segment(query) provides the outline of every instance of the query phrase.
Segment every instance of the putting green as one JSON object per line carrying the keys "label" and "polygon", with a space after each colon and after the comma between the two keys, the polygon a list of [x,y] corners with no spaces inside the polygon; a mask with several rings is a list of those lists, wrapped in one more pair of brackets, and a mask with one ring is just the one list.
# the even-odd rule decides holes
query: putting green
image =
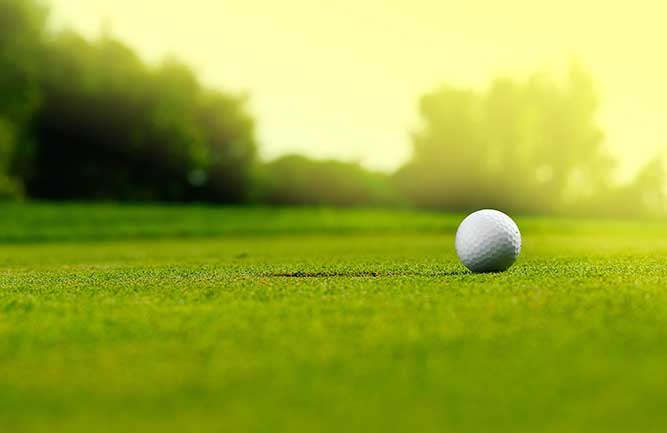
{"label": "putting green", "polygon": [[667,383],[667,224],[518,218],[525,245],[518,263],[506,273],[472,275],[456,261],[452,239],[459,216],[404,211],[210,208],[60,205],[0,205],[0,432],[131,431],[158,432],[389,432],[659,432],[667,422],[663,404]]}

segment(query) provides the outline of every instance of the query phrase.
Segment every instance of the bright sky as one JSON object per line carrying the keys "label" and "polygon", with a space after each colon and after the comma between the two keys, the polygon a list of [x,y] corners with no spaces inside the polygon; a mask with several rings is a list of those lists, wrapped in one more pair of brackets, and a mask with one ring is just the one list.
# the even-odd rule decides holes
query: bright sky
{"label": "bright sky", "polygon": [[224,89],[250,92],[251,108],[258,119],[262,154],[266,159],[289,152],[359,161],[372,168],[389,169],[396,167],[410,155],[409,132],[417,123],[416,106],[418,97],[441,82],[480,87],[499,75],[524,76],[536,70],[562,72],[575,55],[592,73],[602,97],[600,121],[607,133],[607,147],[622,160],[622,176],[626,176],[659,151],[667,151],[667,59],[665,52],[667,4],[664,0],[602,1],[471,0],[463,1],[437,0],[198,0],[178,1],[154,0],[51,0],[54,25],[71,27],[89,36],[97,36],[104,24],[152,63],[171,53],[193,66],[206,84]]}

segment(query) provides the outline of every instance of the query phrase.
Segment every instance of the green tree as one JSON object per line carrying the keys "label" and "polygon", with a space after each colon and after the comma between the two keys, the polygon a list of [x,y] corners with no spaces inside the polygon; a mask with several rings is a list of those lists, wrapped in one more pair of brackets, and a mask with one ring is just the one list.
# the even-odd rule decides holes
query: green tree
{"label": "green tree", "polygon": [[38,84],[41,66],[40,62],[43,47],[42,42],[46,16],[46,11],[36,3],[31,0],[0,0],[0,115],[21,126],[32,115],[39,101],[39,93]]}
{"label": "green tree", "polygon": [[[190,182],[194,185],[199,185],[198,194],[210,197],[220,197],[233,202],[246,201],[253,196],[255,186],[257,147],[255,137],[255,120],[246,113],[247,96],[234,96],[215,91],[206,91],[201,95],[196,122],[200,125],[206,147],[203,152],[208,156],[202,167],[190,172]],[[200,173],[204,175],[197,178]]]}
{"label": "green tree", "polygon": [[0,200],[17,197],[21,195],[22,191],[20,182],[16,179],[10,176],[10,167],[13,156],[16,140],[16,135],[14,126],[5,119],[0,118]]}
{"label": "green tree", "polygon": [[[667,176],[664,159],[660,156],[656,156],[645,165],[639,172],[633,182],[629,185],[627,197],[623,197],[625,206],[626,214],[635,214],[632,216],[664,216],[667,209]],[[635,199],[630,200],[631,197]]]}
{"label": "green tree", "polygon": [[43,52],[43,35],[46,17],[45,9],[31,0],[0,0],[0,199],[19,195],[21,188],[20,180],[15,176],[18,154],[28,142],[27,124],[39,103],[39,80],[41,68],[40,62]]}
{"label": "green tree", "polygon": [[571,209],[569,213],[583,215],[621,217],[664,217],[667,211],[667,176],[664,159],[659,154],[645,164],[638,172],[634,179],[626,184],[618,185],[609,185],[596,191],[595,193],[576,202],[576,206]]}
{"label": "green tree", "polygon": [[610,160],[602,150],[603,135],[594,118],[598,103],[592,81],[586,72],[574,62],[567,80],[562,85],[538,73],[525,81],[498,78],[484,93],[444,86],[423,97],[420,104],[423,126],[414,136],[414,157],[396,175],[396,181],[414,203],[423,206],[460,210],[491,207],[527,212],[555,212],[566,202],[609,181]]}
{"label": "green tree", "polygon": [[34,170],[27,176],[27,188],[31,195],[43,198],[184,201],[195,200],[234,202],[247,200],[252,180],[250,176],[255,157],[254,123],[245,110],[245,99],[205,89],[187,66],[171,59],[156,68],[147,67],[131,49],[107,35],[91,43],[70,31],[57,36],[49,43],[43,85],[43,104],[34,121],[37,146],[33,163]]}
{"label": "green tree", "polygon": [[398,200],[387,175],[370,172],[366,170],[358,164],[335,161],[317,161],[298,155],[289,155],[277,159],[265,165],[263,172],[264,186],[263,199],[271,204],[290,205],[318,205],[341,206],[385,205],[397,204]]}

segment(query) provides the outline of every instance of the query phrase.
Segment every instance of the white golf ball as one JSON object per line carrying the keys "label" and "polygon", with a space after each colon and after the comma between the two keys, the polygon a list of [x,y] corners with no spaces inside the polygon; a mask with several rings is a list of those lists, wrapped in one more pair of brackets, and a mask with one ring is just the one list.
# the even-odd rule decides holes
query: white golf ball
{"label": "white golf ball", "polygon": [[507,215],[497,210],[486,209],[475,212],[466,217],[461,223],[457,231],[455,244],[457,254],[462,263],[470,270],[474,272],[497,272],[506,270],[515,262],[519,255],[521,247],[521,234],[515,222]]}

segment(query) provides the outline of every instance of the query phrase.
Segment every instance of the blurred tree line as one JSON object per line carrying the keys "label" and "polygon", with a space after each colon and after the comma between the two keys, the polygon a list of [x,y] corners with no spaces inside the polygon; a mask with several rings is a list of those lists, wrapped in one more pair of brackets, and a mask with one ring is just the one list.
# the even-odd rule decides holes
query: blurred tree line
{"label": "blurred tree line", "polygon": [[617,216],[662,215],[666,209],[664,164],[658,156],[646,165],[629,185],[615,186],[613,176],[616,163],[603,149],[604,136],[595,119],[598,107],[598,100],[591,77],[574,61],[563,84],[537,73],[524,81],[505,78],[495,80],[488,89],[482,92],[445,85],[424,96],[419,104],[423,124],[413,137],[413,158],[397,172],[395,178],[402,191],[417,206],[455,210],[467,210],[491,207],[526,213],[600,214]]}
{"label": "blurred tree line", "polygon": [[499,79],[483,92],[444,85],[425,95],[420,102],[421,126],[413,135],[413,158],[393,174],[370,173],[358,164],[335,161],[316,161],[292,154],[262,165],[257,159],[253,117],[247,111],[245,97],[204,88],[188,67],[171,58],[157,66],[147,66],[131,49],[106,34],[92,42],[70,31],[54,32],[46,31],[47,10],[34,0],[0,0],[0,198],[30,197],[39,199],[197,201],[236,203],[263,202],[270,204],[360,206],[412,206],[463,211],[489,207],[524,213],[602,214],[616,216],[665,216],[665,174],[662,160],[658,156],[642,169],[631,183],[619,186],[612,181],[616,162],[603,150],[604,136],[595,119],[599,102],[590,76],[575,62],[563,83],[539,73],[525,80]]}
{"label": "blurred tree line", "polygon": [[391,176],[381,173],[370,172],[358,164],[335,161],[315,161],[299,155],[287,155],[264,165],[261,178],[262,199],[270,204],[356,206],[392,206],[401,204],[396,188],[392,184]]}
{"label": "blurred tree line", "polygon": [[189,68],[175,60],[168,60],[156,67],[148,67],[128,47],[106,35],[91,43],[73,32],[47,34],[45,29],[47,12],[32,0],[0,0],[0,161],[0,195],[9,196],[25,193],[30,197],[50,199],[90,199],[243,202],[248,200],[252,192],[256,155],[253,118],[246,111],[245,98],[203,88]]}

